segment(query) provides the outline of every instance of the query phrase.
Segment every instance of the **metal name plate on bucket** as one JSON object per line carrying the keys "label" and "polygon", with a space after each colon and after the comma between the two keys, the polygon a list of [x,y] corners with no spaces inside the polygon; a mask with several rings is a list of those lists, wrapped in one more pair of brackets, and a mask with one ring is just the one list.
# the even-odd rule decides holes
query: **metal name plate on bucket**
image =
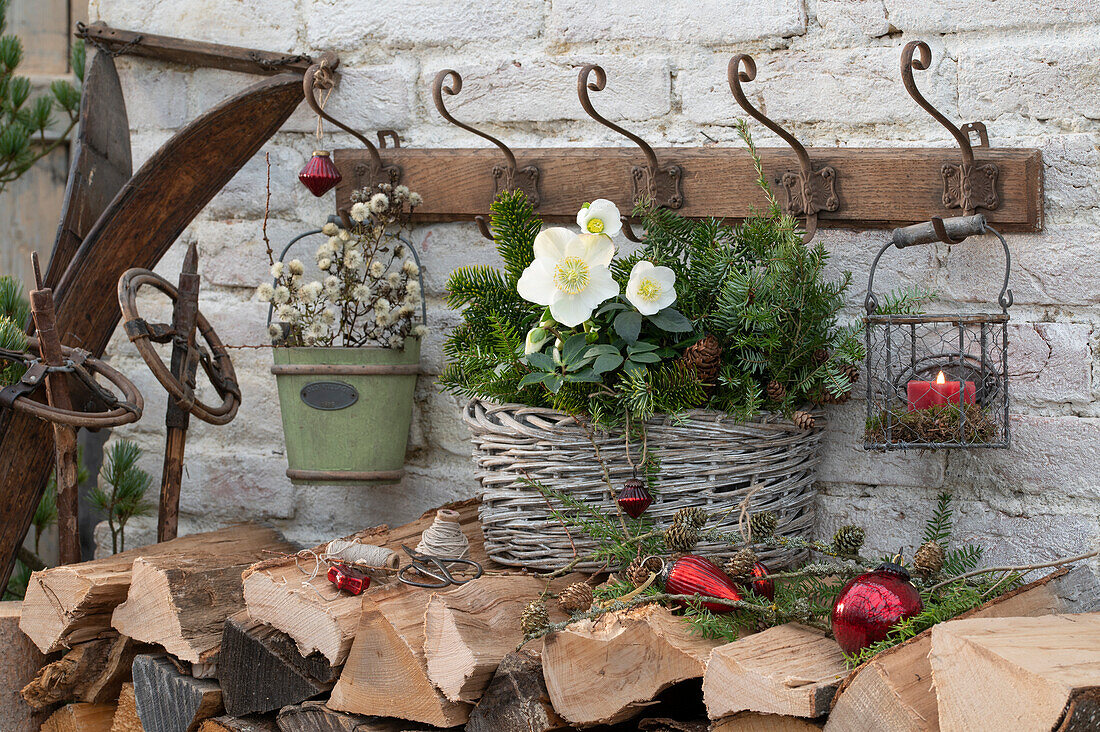
{"label": "metal name plate on bucket", "polygon": [[301,400],[308,406],[315,409],[326,411],[337,411],[351,406],[357,402],[359,397],[358,391],[350,385],[342,382],[325,381],[323,382],[312,382],[303,386],[300,392]]}

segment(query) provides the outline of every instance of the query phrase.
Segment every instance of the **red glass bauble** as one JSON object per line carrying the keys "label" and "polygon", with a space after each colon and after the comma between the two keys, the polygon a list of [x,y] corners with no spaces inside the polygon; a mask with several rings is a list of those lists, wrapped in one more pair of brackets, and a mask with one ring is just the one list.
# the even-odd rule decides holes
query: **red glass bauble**
{"label": "red glass bauble", "polygon": [[[666,571],[665,589],[669,594],[700,595],[739,601],[743,599],[737,588],[725,573],[711,560],[695,555],[686,555],[674,561]],[[704,602],[704,606],[713,612],[720,613],[732,612],[735,608],[720,604]]]}
{"label": "red glass bauble", "polygon": [[751,590],[756,595],[770,600],[774,600],[775,594],[775,588],[774,581],[766,579],[769,573],[767,567],[762,562],[758,561],[754,564],[751,574],[754,579],[750,582],[746,581],[737,582],[737,585],[747,590]]}
{"label": "red glass bauble", "polygon": [[617,502],[621,509],[633,519],[637,519],[652,504],[653,499],[644,482],[636,477],[626,481],[625,486],[617,498]]}
{"label": "red glass bauble", "polygon": [[923,607],[919,592],[909,581],[909,574],[903,567],[890,563],[885,563],[873,571],[863,574],[849,581],[841,590],[834,603],[831,619],[833,634],[844,652],[851,654],[885,638],[889,631],[901,620],[920,613]]}
{"label": "red glass bauble", "polygon": [[324,195],[341,181],[342,177],[327,151],[315,150],[313,156],[299,173],[299,180],[317,197]]}

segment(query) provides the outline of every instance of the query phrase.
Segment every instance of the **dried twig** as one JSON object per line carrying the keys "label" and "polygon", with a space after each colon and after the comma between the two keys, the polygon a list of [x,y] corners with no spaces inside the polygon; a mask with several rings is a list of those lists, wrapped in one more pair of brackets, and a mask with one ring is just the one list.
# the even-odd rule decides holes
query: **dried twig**
{"label": "dried twig", "polygon": [[984,574],[1000,572],[1022,574],[1037,569],[1061,566],[1100,555],[1100,550],[1095,550],[1090,552],[1049,562],[1025,565],[993,567],[968,572],[939,582],[928,589],[929,594],[949,584]]}

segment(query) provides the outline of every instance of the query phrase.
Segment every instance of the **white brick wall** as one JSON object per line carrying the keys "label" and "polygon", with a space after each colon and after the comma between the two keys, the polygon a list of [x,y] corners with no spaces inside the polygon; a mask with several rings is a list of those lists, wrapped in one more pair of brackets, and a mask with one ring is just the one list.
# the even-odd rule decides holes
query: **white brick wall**
{"label": "white brick wall", "polygon": [[[759,64],[759,79],[746,87],[751,98],[811,146],[953,144],[948,135],[907,97],[899,80],[899,53],[905,42],[921,37],[933,46],[934,67],[916,75],[921,90],[954,121],[985,120],[994,145],[1039,147],[1044,156],[1047,230],[1039,235],[1012,235],[1014,308],[1011,335],[1014,446],[1008,451],[873,454],[861,450],[862,402],[833,408],[820,477],[819,534],[827,537],[840,523],[862,523],[877,550],[910,549],[939,489],[952,489],[957,497],[960,535],[985,542],[993,559],[1053,556],[1094,546],[1100,533],[1100,386],[1096,374],[1100,326],[1100,9],[1092,0],[606,0],[424,0],[387,4],[364,0],[92,0],[92,15],[120,27],[289,52],[339,51],[344,76],[329,109],[359,129],[396,128],[408,146],[476,146],[482,142],[440,120],[431,102],[430,82],[440,68],[455,67],[466,79],[463,93],[448,102],[457,117],[485,127],[515,146],[627,144],[584,116],[574,94],[576,68],[592,60],[607,67],[610,83],[594,102],[611,119],[623,119],[655,145],[701,145],[707,138],[738,145],[732,124],[739,112],[726,86],[725,66],[734,51],[752,52]],[[268,352],[234,352],[246,400],[236,421],[224,428],[192,423],[182,506],[185,531],[251,516],[273,521],[297,540],[309,541],[384,521],[400,522],[437,503],[475,492],[459,401],[437,391],[429,375],[420,380],[404,485],[375,489],[293,488],[285,478],[281,429]],[[265,308],[250,295],[266,271],[260,232],[266,171],[262,153],[247,165],[196,220],[158,269],[174,280],[185,241],[198,241],[204,282],[202,307],[228,343],[262,343]],[[133,132],[135,162],[142,161],[181,124],[251,81],[247,75],[179,67],[128,58],[119,60]],[[1000,252],[990,241],[898,251],[880,269],[883,288],[917,282],[937,289],[947,301],[987,302],[999,284]],[[326,219],[332,197],[316,200],[297,183],[295,175],[314,147],[312,117],[303,106],[263,150],[270,155],[272,183],[270,233],[276,245]],[[495,253],[470,224],[438,224],[419,228],[412,237],[423,258],[433,335],[425,343],[423,363],[432,374],[442,368],[441,333],[458,319],[442,302],[445,277],[459,264],[494,262]],[[145,446],[147,468],[158,476],[165,400],[124,338],[116,336],[110,354],[147,394],[147,418],[122,431]],[[854,272],[851,314],[857,314],[868,267],[883,233],[824,230],[819,235],[834,255],[832,270]],[[340,132],[325,142],[328,147],[352,145],[352,138]],[[760,144],[775,144],[774,137],[754,125]]]}

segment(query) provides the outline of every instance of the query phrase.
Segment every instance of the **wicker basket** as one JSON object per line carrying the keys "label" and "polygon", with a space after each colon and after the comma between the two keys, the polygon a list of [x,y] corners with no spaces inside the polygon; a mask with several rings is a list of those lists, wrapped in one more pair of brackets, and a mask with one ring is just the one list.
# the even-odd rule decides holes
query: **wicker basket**
{"label": "wicker basket", "polygon": [[[548,503],[536,489],[519,481],[524,476],[596,506],[612,508],[615,496],[609,492],[591,442],[574,419],[562,412],[513,404],[500,405],[476,400],[469,403],[463,416],[472,433],[477,474],[483,488],[480,517],[488,554],[502,564],[541,570],[557,569],[572,559],[575,551],[584,554],[596,545],[575,528],[569,530],[548,514]],[[700,506],[714,514],[738,506],[752,486],[758,487],[751,501],[751,511],[773,510],[778,515],[778,531],[784,535],[809,537],[813,529],[814,481],[825,419],[818,413],[814,430],[802,430],[780,415],[767,415],[741,424],[722,412],[697,410],[675,417],[655,417],[647,423],[648,445],[660,459],[659,494],[646,514],[661,528],[667,527],[676,511],[687,506]],[[611,473],[612,483],[618,488],[631,474],[621,435],[597,433],[596,441]],[[757,546],[757,554],[775,570],[803,557],[801,552]],[[728,544],[703,542],[696,550],[714,558],[731,556],[737,549]],[[733,510],[722,524],[735,532],[738,513]],[[602,566],[589,562],[578,567],[592,571]]]}

